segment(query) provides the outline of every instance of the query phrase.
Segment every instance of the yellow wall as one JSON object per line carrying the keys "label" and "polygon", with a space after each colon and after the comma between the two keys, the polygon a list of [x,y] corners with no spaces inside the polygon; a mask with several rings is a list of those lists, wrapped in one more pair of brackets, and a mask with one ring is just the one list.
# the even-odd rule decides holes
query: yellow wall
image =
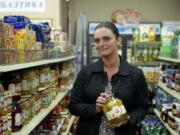
{"label": "yellow wall", "polygon": [[85,11],[87,15],[87,20],[90,21],[100,21],[109,20],[111,15],[112,11],[118,9],[124,9],[128,8],[132,9],[136,9],[140,12],[142,13],[142,20],[145,21],[154,21],[173,20],[180,20],[180,15],[179,17],[180,9],[180,0],[70,0],[71,5],[72,9],[73,17],[76,18],[78,17],[80,11]]}
{"label": "yellow wall", "polygon": [[[179,16],[180,10],[180,0],[70,0],[70,6],[72,11],[72,15],[71,24],[73,30],[74,32],[75,27],[75,22],[76,22],[79,15],[80,11],[84,11],[86,13],[87,21],[87,22],[92,21],[110,21],[111,19],[111,14],[113,10],[120,9],[124,9],[128,8],[133,9],[137,9],[142,15],[142,21],[153,21],[157,22],[165,20],[180,21],[180,14]],[[73,37],[74,37],[74,33],[73,31],[72,36]]]}
{"label": "yellow wall", "polygon": [[16,13],[12,12],[4,13],[1,12],[0,14],[0,18],[3,18],[3,16],[8,15],[23,15],[33,19],[52,19],[53,25],[54,26],[59,26],[61,23],[60,17],[61,13],[60,12],[61,3],[60,1],[62,0],[45,0],[45,12],[30,12],[32,13],[26,12],[28,13],[20,12],[14,12]]}
{"label": "yellow wall", "polygon": [[[78,17],[80,13],[80,11],[84,11],[86,14],[87,18],[87,22],[92,21],[110,21],[112,11],[118,9],[124,9],[128,8],[137,9],[142,15],[142,21],[155,21],[157,22],[165,20],[180,21],[180,15],[179,17],[180,9],[180,0],[71,0],[69,1],[70,15],[70,24],[72,29],[71,33],[73,43],[74,41],[75,25]],[[45,0],[45,6],[46,4],[45,12],[35,13],[36,12],[30,13],[9,13],[11,12],[5,13],[0,13],[0,18],[1,18],[5,15],[24,15],[30,18],[37,19],[44,19],[42,18],[48,19],[52,19],[53,21],[53,26],[57,26],[62,25],[64,31],[67,31],[66,26],[67,28],[67,3],[63,0]]]}

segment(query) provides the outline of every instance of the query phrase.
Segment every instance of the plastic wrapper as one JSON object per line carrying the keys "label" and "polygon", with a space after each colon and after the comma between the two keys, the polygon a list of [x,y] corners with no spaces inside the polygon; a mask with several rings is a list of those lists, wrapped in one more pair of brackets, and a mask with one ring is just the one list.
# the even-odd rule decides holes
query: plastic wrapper
{"label": "plastic wrapper", "polygon": [[117,10],[113,11],[112,16],[112,18],[111,16],[113,22],[121,24],[130,23],[139,23],[141,20],[141,15],[137,10],[129,9],[126,9],[122,10]]}

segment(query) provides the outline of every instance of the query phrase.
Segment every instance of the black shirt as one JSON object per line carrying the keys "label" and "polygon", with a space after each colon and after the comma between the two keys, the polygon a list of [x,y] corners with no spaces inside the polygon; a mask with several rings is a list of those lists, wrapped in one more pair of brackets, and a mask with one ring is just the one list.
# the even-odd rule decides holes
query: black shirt
{"label": "black shirt", "polygon": [[[96,62],[82,68],[78,75],[71,92],[70,102],[68,106],[70,111],[74,115],[79,116],[80,118],[77,128],[77,135],[98,135],[101,117],[102,113],[96,113],[96,105],[95,107],[97,97],[103,92],[108,82],[108,78],[106,72],[104,72],[102,59],[100,59]],[[135,135],[135,125],[140,121],[141,121],[145,114],[148,109],[148,93],[147,86],[144,75],[141,69],[138,68],[129,64],[124,60],[120,56],[120,64],[119,71],[112,76],[111,84],[112,82],[112,89],[116,97],[121,99],[127,111],[130,118],[128,123],[120,127],[115,129],[115,135]]]}

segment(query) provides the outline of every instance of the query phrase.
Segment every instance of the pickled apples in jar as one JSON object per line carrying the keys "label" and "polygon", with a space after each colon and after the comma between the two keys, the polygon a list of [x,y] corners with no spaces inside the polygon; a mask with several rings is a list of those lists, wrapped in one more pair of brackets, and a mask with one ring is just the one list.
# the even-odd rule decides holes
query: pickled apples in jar
{"label": "pickled apples in jar", "polygon": [[[120,99],[116,98],[113,96],[111,97],[110,97],[105,105],[104,105],[102,109],[106,117],[108,122],[111,124],[117,124],[128,119],[128,115],[126,110],[124,106],[122,101]],[[105,93],[112,95],[112,86],[110,82],[109,81],[105,89]]]}
{"label": "pickled apples in jar", "polygon": [[109,99],[107,103],[103,106],[103,111],[107,119],[110,124],[117,124],[128,119],[127,111],[126,110],[121,100],[113,97]]}

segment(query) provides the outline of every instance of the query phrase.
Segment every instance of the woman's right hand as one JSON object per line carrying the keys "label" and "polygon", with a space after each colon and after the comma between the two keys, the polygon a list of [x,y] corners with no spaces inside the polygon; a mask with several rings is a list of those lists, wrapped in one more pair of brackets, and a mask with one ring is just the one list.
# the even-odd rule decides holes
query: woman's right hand
{"label": "woman's right hand", "polygon": [[98,95],[98,98],[96,100],[96,112],[99,113],[102,111],[102,108],[104,105],[113,94],[101,93],[99,97]]}

